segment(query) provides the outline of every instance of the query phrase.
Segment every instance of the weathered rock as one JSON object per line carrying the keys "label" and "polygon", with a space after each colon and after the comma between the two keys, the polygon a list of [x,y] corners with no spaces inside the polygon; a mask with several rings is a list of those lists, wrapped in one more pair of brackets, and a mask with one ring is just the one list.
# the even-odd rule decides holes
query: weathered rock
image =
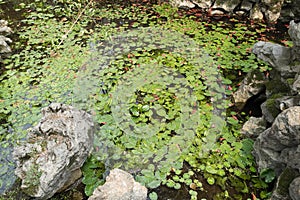
{"label": "weathered rock", "polygon": [[[8,43],[10,43],[13,41],[5,36],[9,34],[11,33],[12,33],[11,27],[10,29],[8,26],[8,22],[4,20],[0,20],[0,54],[5,54],[9,53],[11,52],[11,48],[9,47]],[[1,59],[1,55],[0,56],[0,61]]]}
{"label": "weathered rock", "polygon": [[300,94],[300,74],[299,74],[295,77],[295,81],[293,82],[292,89],[294,92],[294,93],[299,94]]}
{"label": "weathered rock", "polygon": [[91,116],[85,112],[66,105],[56,103],[52,103],[50,106],[42,109],[42,118],[38,125],[33,128],[28,134],[28,140],[20,146],[15,148],[13,154],[17,164],[15,173],[22,181],[21,189],[29,195],[38,199],[46,199],[51,197],[57,192],[71,184],[75,181],[70,182],[76,175],[78,179],[80,175],[78,171],[85,161],[93,145],[93,122]]}
{"label": "weathered rock", "polygon": [[300,95],[295,95],[297,96],[284,96],[280,98],[276,99],[277,105],[279,105],[279,109],[282,110],[284,110],[288,108],[296,106],[300,106]]}
{"label": "weathered rock", "polygon": [[251,10],[250,13],[251,19],[256,20],[258,21],[263,20],[264,16],[261,10],[260,11],[260,6],[257,4],[255,4]]}
{"label": "weathered rock", "polygon": [[295,179],[293,178],[299,175],[299,171],[288,167],[286,168],[285,168],[278,178],[276,184],[275,188],[272,193],[270,200],[291,200],[289,193],[289,187],[290,183]]}
{"label": "weathered rock", "polygon": [[173,6],[179,7],[183,7],[194,8],[195,6],[195,4],[188,0],[175,0],[171,2]]}
{"label": "weathered rock", "polygon": [[225,1],[221,0],[171,0],[170,3],[176,6],[183,6],[188,7],[196,5],[202,9],[209,11],[211,15],[217,15],[226,13],[232,15],[238,14],[239,15],[250,15],[250,18],[256,20],[261,20],[265,19],[268,22],[275,23],[279,17],[283,21],[288,22],[293,19],[300,20],[300,0],[293,0],[291,1],[285,0],[229,0]]}
{"label": "weathered rock", "polygon": [[279,20],[285,23],[286,22],[290,22],[292,20],[300,20],[300,0],[285,0],[283,5],[282,8]]}
{"label": "weathered rock", "polygon": [[295,149],[299,148],[300,140],[300,106],[296,106],[287,109],[278,115],[271,127],[259,135],[254,144],[254,152],[259,169],[263,169],[268,168],[274,169],[277,176],[282,172],[285,166],[289,166],[295,169],[300,170],[300,152],[298,153]]}
{"label": "weathered rock", "polygon": [[291,183],[289,187],[289,194],[292,200],[299,200],[300,198],[300,177],[298,177],[294,179]]}
{"label": "weathered rock", "polygon": [[241,110],[245,105],[248,99],[255,95],[257,95],[265,90],[265,84],[264,86],[265,80],[264,74],[258,71],[259,70],[255,70],[251,72],[247,74],[247,75],[244,79],[239,88],[233,95],[234,101],[237,108]]}
{"label": "weathered rock", "polygon": [[110,173],[108,177],[106,179],[106,183],[103,185],[96,188],[89,200],[142,200],[146,200],[147,198],[147,188],[143,186],[139,183],[135,181],[133,177],[128,173],[122,170],[118,169],[113,169]]}
{"label": "weathered rock", "polygon": [[292,60],[295,61],[300,61],[300,23],[296,23],[293,21],[290,22],[290,23],[288,32],[293,42],[292,53],[293,55]]}
{"label": "weathered rock", "polygon": [[260,117],[261,118],[251,117],[250,117],[248,121],[244,124],[242,128],[241,133],[245,134],[248,137],[252,138],[256,138],[260,135],[259,134],[266,130],[267,124],[264,118]]}
{"label": "weathered rock", "polygon": [[269,97],[265,102],[261,104],[261,108],[264,119],[269,123],[273,123],[275,119],[281,111],[280,109],[280,105],[278,104],[276,100],[278,98],[274,97]]}
{"label": "weathered rock", "polygon": [[278,68],[282,66],[286,66],[290,64],[291,62],[291,49],[278,44],[270,43],[272,42],[268,42],[258,41],[254,46],[252,51],[258,58],[263,60],[267,62],[272,66],[276,68]]}
{"label": "weathered rock", "polygon": [[267,20],[267,21],[272,22],[277,22],[275,21],[279,18],[281,11],[281,10],[284,0],[261,0],[260,4],[261,8],[261,9],[264,13]]}

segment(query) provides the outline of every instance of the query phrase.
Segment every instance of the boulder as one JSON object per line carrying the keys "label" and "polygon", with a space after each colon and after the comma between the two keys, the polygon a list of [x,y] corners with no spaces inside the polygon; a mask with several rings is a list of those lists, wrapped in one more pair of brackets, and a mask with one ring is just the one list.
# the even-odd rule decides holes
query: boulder
{"label": "boulder", "polygon": [[11,27],[10,29],[8,26],[8,22],[4,20],[0,20],[0,61],[2,56],[11,52],[11,47],[7,44],[12,42],[12,40],[10,38],[6,37],[7,35],[12,33]]}
{"label": "boulder", "polygon": [[300,146],[300,106],[295,106],[287,109],[283,111],[279,114],[270,128],[269,128],[259,135],[254,144],[254,153],[259,169],[259,170],[269,168],[274,169],[276,175],[278,176],[283,170],[286,166],[290,167],[294,169],[300,170],[300,154],[297,150]]}
{"label": "boulder", "polygon": [[246,103],[248,99],[263,92],[265,89],[265,84],[264,86],[265,81],[265,77],[264,74],[257,70],[255,70],[247,74],[247,76],[245,77],[237,91],[233,94],[234,101],[236,106],[239,110],[242,110]]}
{"label": "boulder", "polygon": [[292,52],[293,56],[293,61],[300,61],[300,23],[295,23],[295,21],[291,21],[289,25],[289,29],[288,31],[289,35],[293,42]]}
{"label": "boulder", "polygon": [[[278,178],[276,183],[275,188],[272,193],[270,200],[291,200],[289,193],[289,191],[290,183],[295,179],[293,178],[299,175],[299,171],[288,167],[286,168],[285,168]],[[300,196],[298,194],[298,200]]]}
{"label": "boulder", "polygon": [[42,118],[38,124],[34,128],[29,131],[27,141],[14,149],[13,155],[16,162],[16,167],[15,174],[22,180],[21,188],[25,193],[32,197],[39,199],[47,199],[51,197],[57,192],[69,186],[82,176],[79,171],[93,147],[93,128],[94,126],[92,118],[88,113],[78,110],[71,106],[57,103],[53,103],[47,107],[42,109]]}
{"label": "boulder", "polygon": [[300,94],[300,74],[298,74],[295,78],[294,83],[293,81],[292,89],[294,93],[299,94]]}
{"label": "boulder", "polygon": [[291,53],[291,49],[278,44],[270,43],[272,42],[267,42],[259,41],[253,46],[253,50],[252,51],[258,58],[267,62],[272,66],[276,68],[289,65],[291,62],[291,57],[292,57]]}
{"label": "boulder", "polygon": [[174,0],[171,2],[173,6],[180,7],[194,8],[195,6],[195,4],[188,0]]}
{"label": "boulder", "polygon": [[255,117],[250,117],[248,121],[246,122],[245,123],[242,128],[241,133],[245,134],[247,137],[252,138],[256,138],[260,135],[259,134],[266,130],[267,125],[266,120],[262,117],[259,118]]}
{"label": "boulder", "polygon": [[294,179],[291,183],[289,187],[289,194],[292,200],[299,200],[300,198],[300,177],[298,177]]}
{"label": "boulder", "polygon": [[106,179],[106,183],[103,185],[96,188],[92,196],[87,200],[142,200],[146,200],[147,198],[147,188],[143,186],[139,183],[135,181],[131,174],[128,173],[120,169],[114,169],[110,171],[109,175]]}
{"label": "boulder", "polygon": [[282,6],[284,2],[284,0],[261,0],[260,5],[260,6],[261,11],[263,11],[267,21],[270,22],[276,22],[277,20],[280,16]]}

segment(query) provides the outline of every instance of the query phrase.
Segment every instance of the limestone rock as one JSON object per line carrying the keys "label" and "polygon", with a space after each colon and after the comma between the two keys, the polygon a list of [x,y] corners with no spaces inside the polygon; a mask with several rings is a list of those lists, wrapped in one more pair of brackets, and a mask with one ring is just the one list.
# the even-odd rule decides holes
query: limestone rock
{"label": "limestone rock", "polygon": [[237,108],[241,110],[244,106],[249,98],[260,93],[264,91],[265,87],[264,85],[265,81],[264,75],[260,72],[257,70],[256,70],[247,74],[247,75],[244,79],[239,88],[233,95],[234,101]]}
{"label": "limestone rock", "polygon": [[297,149],[299,148],[300,142],[300,106],[296,106],[287,109],[278,115],[271,127],[259,135],[254,144],[254,152],[259,169],[269,168],[273,169],[278,176],[286,166],[290,166],[290,167],[295,169],[300,170],[300,152],[298,153]]}
{"label": "limestone rock", "polygon": [[291,21],[290,23],[288,32],[290,37],[292,40],[294,45],[299,47],[300,45],[300,23],[295,23],[295,21]]}
{"label": "limestone rock", "polygon": [[260,4],[261,6],[261,10],[264,11],[267,21],[272,22],[276,22],[280,15],[282,6],[284,1],[285,0],[261,0]]}
{"label": "limestone rock", "polygon": [[[10,29],[8,26],[8,22],[4,20],[0,20],[0,54],[6,54],[11,52],[11,48],[9,47],[10,46],[7,44],[12,42],[12,40],[5,36],[7,35],[11,33],[12,33],[11,27]],[[0,55],[0,59],[1,61],[1,57]]]}
{"label": "limestone rock", "polygon": [[288,32],[293,42],[292,52],[293,56],[291,60],[300,62],[300,23],[296,23],[293,21],[290,22],[290,23]]}
{"label": "limestone rock", "polygon": [[258,58],[263,60],[267,62],[272,66],[276,68],[283,66],[287,66],[290,64],[291,60],[291,49],[278,44],[270,43],[272,42],[268,42],[258,41],[254,46],[252,51]]}
{"label": "limestone rock", "polygon": [[256,138],[260,135],[259,134],[266,130],[267,125],[265,119],[261,117],[259,118],[254,117],[250,117],[248,121],[243,125],[241,132],[247,136],[248,137],[252,138]]}
{"label": "limestone rock", "polygon": [[275,188],[272,193],[270,200],[291,200],[289,193],[289,189],[290,183],[295,179],[293,178],[299,175],[299,171],[288,167],[286,168],[285,168],[278,178],[276,184]]}
{"label": "limestone rock", "polygon": [[174,0],[171,2],[173,6],[180,7],[194,8],[195,6],[195,4],[188,0]]}
{"label": "limestone rock", "polygon": [[296,177],[298,178],[295,178],[292,182],[289,187],[289,194],[292,200],[299,200],[300,198],[300,177]]}
{"label": "limestone rock", "polygon": [[295,80],[292,86],[292,90],[297,94],[300,94],[300,74],[298,74],[295,78]]}
{"label": "limestone rock", "polygon": [[146,200],[147,198],[147,188],[143,186],[139,183],[135,181],[133,177],[128,173],[122,170],[118,169],[113,169],[110,173],[108,177],[106,179],[106,183],[103,185],[96,188],[92,196],[87,200],[142,200]]}
{"label": "limestone rock", "polygon": [[273,123],[275,119],[281,111],[280,108],[280,104],[276,102],[278,102],[276,98],[270,97],[265,102],[261,104],[261,108],[264,119],[269,123]]}
{"label": "limestone rock", "polygon": [[74,108],[70,106],[57,103],[53,103],[49,106],[42,109],[42,119],[28,134],[28,140],[23,144],[15,148],[13,154],[17,164],[15,173],[22,181],[21,189],[29,195],[38,199],[47,199],[54,195],[55,193],[68,185],[73,184],[69,181],[76,176],[81,176],[78,171],[85,161],[93,146],[93,122],[91,116],[85,112]]}

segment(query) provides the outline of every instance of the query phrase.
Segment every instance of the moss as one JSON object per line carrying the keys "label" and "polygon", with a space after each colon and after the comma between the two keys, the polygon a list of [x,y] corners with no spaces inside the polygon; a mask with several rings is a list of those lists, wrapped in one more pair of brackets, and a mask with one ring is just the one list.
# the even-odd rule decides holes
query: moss
{"label": "moss", "polygon": [[294,82],[295,81],[294,78],[290,78],[286,79],[286,82],[290,85],[292,85]]}
{"label": "moss", "polygon": [[272,80],[270,81],[265,84],[266,86],[267,92],[268,90],[271,94],[286,93],[291,89],[287,86],[287,85],[283,83],[279,80]]}
{"label": "moss", "polygon": [[34,164],[29,168],[31,169],[27,172],[23,181],[23,184],[27,186],[23,191],[27,194],[31,196],[31,195],[35,194],[38,188],[40,182],[40,178],[43,172],[39,171],[39,166],[35,164]]}
{"label": "moss", "polygon": [[299,175],[299,172],[294,169],[290,168],[286,168],[281,174],[278,181],[277,186],[277,190],[278,194],[283,195],[289,194],[288,193],[288,189],[290,184],[293,180],[293,179]]}
{"label": "moss", "polygon": [[283,96],[283,94],[279,93],[280,94],[275,94],[270,97],[270,98],[266,100],[266,107],[269,112],[270,113],[271,113],[274,118],[280,113],[280,111],[276,106],[276,99],[277,99]]}

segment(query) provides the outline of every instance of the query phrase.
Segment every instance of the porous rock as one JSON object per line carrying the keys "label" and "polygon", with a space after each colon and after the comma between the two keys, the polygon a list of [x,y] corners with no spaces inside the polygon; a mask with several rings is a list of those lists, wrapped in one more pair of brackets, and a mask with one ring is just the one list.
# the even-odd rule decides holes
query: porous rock
{"label": "porous rock", "polygon": [[270,43],[272,42],[267,42],[259,41],[253,46],[253,50],[252,51],[258,58],[263,60],[267,62],[272,66],[276,68],[289,65],[291,61],[291,49],[278,44]]}
{"label": "porous rock", "polygon": [[265,87],[264,82],[265,84],[265,79],[264,74],[258,71],[259,70],[255,70],[247,74],[247,76],[245,77],[237,91],[233,94],[234,101],[237,108],[240,110],[244,107],[248,99],[255,95],[257,95],[262,92],[264,91]]}
{"label": "porous rock", "polygon": [[106,183],[103,185],[96,188],[92,196],[87,200],[142,200],[146,200],[147,198],[147,188],[143,186],[139,183],[135,181],[131,174],[128,173],[120,169],[114,169],[112,170],[111,170],[108,177],[106,177]]}
{"label": "porous rock", "polygon": [[[285,168],[278,178],[276,183],[275,188],[272,193],[270,200],[291,200],[289,193],[289,190],[290,184],[294,179],[294,177],[299,175],[299,171],[288,167],[286,168]],[[299,200],[299,195],[298,198]]]}
{"label": "porous rock", "polygon": [[244,124],[242,128],[241,133],[245,134],[248,137],[252,138],[256,138],[260,135],[259,134],[266,130],[267,124],[264,118],[260,117],[259,118],[255,117],[250,117],[248,121]]}
{"label": "porous rock", "polygon": [[40,199],[47,199],[51,197],[57,192],[65,188],[75,182],[74,177],[80,178],[81,174],[79,171],[91,150],[93,143],[93,122],[91,116],[84,111],[78,110],[71,106],[57,103],[53,103],[47,107],[42,109],[42,118],[38,124],[28,134],[28,140],[19,146],[15,148],[13,154],[16,161],[16,168],[15,173],[22,181],[21,189],[30,196]]}
{"label": "porous rock", "polygon": [[12,31],[10,27],[8,27],[8,22],[4,20],[0,20],[0,59],[1,61],[1,57],[6,54],[11,52],[11,47],[7,44],[12,42],[12,40],[10,38],[6,37],[7,35],[12,33]]}
{"label": "porous rock", "polygon": [[283,170],[286,166],[290,167],[294,169],[300,170],[300,153],[296,150],[300,148],[300,106],[295,106],[287,109],[283,111],[279,114],[270,128],[269,128],[259,135],[254,144],[254,152],[259,169],[264,169],[269,168],[274,169],[276,175],[278,176]]}
{"label": "porous rock", "polygon": [[289,187],[289,194],[292,200],[299,200],[300,198],[300,177],[298,177],[294,179],[291,183]]}
{"label": "porous rock", "polygon": [[294,23],[296,22],[292,20],[289,25],[289,29],[288,31],[289,35],[293,42],[292,52],[293,54],[293,61],[300,61],[300,23]]}

